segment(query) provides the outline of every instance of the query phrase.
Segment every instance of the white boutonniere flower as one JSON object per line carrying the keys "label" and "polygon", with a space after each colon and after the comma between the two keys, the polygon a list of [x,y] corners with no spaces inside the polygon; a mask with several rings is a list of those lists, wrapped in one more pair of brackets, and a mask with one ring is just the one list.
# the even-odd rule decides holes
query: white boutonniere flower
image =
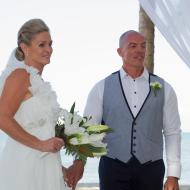
{"label": "white boutonniere flower", "polygon": [[162,83],[161,85],[160,83],[156,81],[157,82],[152,82],[150,83],[150,87],[151,87],[153,91],[155,96],[156,96],[158,89],[159,91],[162,87]]}

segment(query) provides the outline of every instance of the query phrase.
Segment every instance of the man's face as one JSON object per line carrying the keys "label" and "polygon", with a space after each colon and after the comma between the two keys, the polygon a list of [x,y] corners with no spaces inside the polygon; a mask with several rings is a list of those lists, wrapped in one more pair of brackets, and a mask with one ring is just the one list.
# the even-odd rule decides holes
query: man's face
{"label": "man's face", "polygon": [[136,68],[140,68],[144,67],[144,64],[143,64],[145,56],[146,48],[146,43],[145,39],[142,35],[135,33],[131,33],[133,34],[129,34],[125,39],[124,37],[122,45],[119,49],[118,47],[118,52],[121,57],[122,57],[123,61],[123,67],[126,68],[131,67]]}

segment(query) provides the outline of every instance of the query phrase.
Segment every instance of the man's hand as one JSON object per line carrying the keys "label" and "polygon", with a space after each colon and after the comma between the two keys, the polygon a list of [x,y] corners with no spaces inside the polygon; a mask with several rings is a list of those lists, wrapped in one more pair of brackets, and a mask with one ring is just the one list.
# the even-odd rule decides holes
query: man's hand
{"label": "man's hand", "polygon": [[78,181],[82,178],[84,170],[84,165],[82,161],[80,160],[75,160],[73,164],[73,165],[70,166],[67,170],[67,179],[68,179],[67,183],[70,188],[71,186],[73,190],[75,189]]}
{"label": "man's hand", "polygon": [[178,178],[170,176],[168,176],[166,181],[164,185],[164,190],[179,190]]}
{"label": "man's hand", "polygon": [[62,170],[64,181],[65,184],[68,185],[67,183],[68,183],[67,170],[67,168],[63,166],[62,165]]}

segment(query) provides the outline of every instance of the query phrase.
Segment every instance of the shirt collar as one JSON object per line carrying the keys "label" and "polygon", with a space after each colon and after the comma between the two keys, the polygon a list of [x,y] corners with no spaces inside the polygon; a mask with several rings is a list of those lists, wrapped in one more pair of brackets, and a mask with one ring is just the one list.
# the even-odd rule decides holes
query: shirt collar
{"label": "shirt collar", "polygon": [[[137,78],[143,78],[147,80],[148,82],[149,78],[149,74],[148,70],[144,67],[144,70],[142,74],[140,74],[142,75]],[[128,75],[128,72],[127,74],[123,68],[122,66],[120,70],[120,75],[122,79],[126,77],[130,77],[130,75]]]}

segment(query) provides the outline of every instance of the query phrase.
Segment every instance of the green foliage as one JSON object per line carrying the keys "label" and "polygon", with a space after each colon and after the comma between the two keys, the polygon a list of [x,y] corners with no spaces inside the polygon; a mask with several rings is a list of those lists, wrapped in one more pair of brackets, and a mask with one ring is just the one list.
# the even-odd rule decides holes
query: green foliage
{"label": "green foliage", "polygon": [[[74,102],[69,112],[65,109],[63,113],[63,116],[59,118],[57,123],[55,127],[55,133],[56,137],[62,138],[64,140],[65,144],[66,155],[70,155],[75,157],[75,159],[80,159],[85,164],[87,160],[87,157],[93,157],[98,156],[105,155],[107,151],[105,147],[98,147],[91,145],[95,142],[98,142],[102,143],[100,139],[97,138],[97,141],[96,140],[92,141],[88,139],[91,139],[89,138],[91,134],[100,134],[104,132],[109,132],[113,131],[108,126],[102,125],[95,125],[89,126],[88,121],[93,117],[82,117],[76,114],[75,109],[75,102]],[[67,130],[71,127],[71,130],[68,134]],[[76,132],[76,128],[78,128],[80,132]],[[79,119],[80,120],[74,119],[75,115],[77,119],[78,117]],[[70,117],[70,114],[72,114],[72,117]],[[72,128],[73,126],[74,124],[74,128]],[[85,138],[87,138],[86,142]],[[83,128],[83,130],[80,129]],[[75,123],[72,122],[77,122]],[[102,137],[103,139],[103,134]],[[75,142],[76,139],[76,144]]]}

